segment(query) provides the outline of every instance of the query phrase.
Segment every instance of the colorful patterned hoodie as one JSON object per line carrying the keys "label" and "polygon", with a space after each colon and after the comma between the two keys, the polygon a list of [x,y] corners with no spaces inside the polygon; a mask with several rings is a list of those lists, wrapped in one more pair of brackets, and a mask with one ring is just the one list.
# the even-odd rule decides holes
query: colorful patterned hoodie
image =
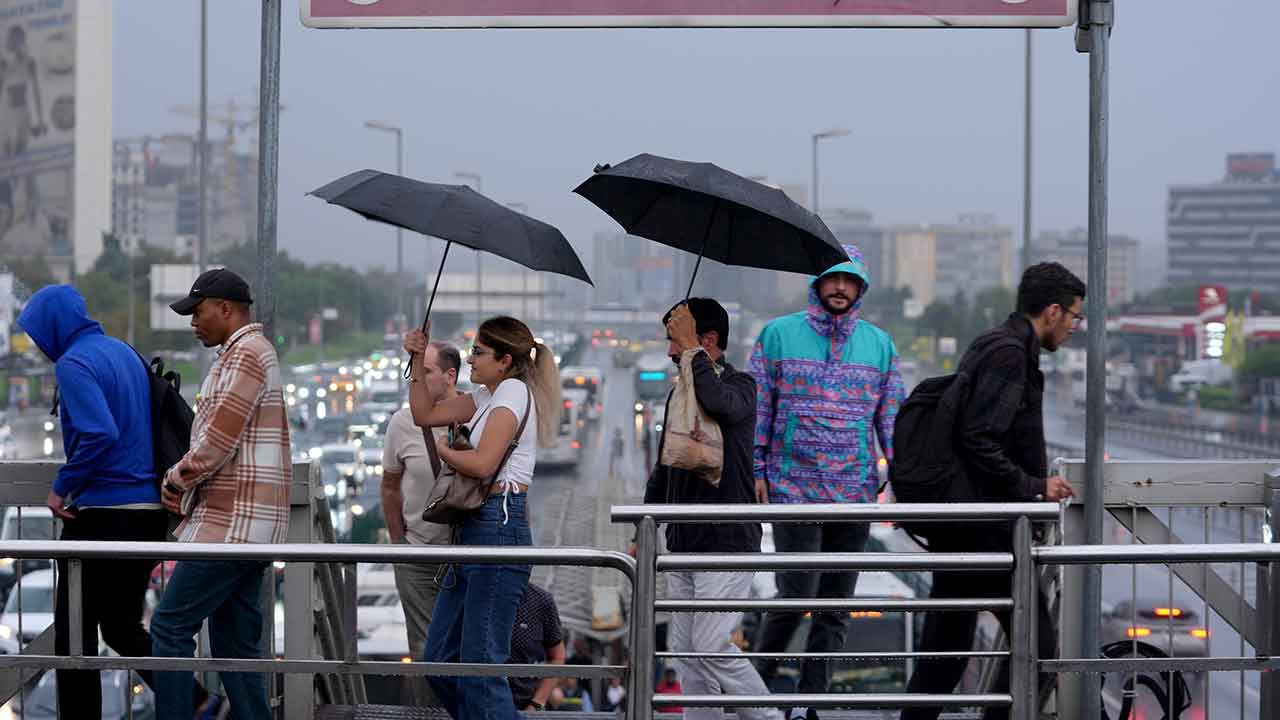
{"label": "colorful patterned hoodie", "polygon": [[[754,476],[767,479],[771,503],[875,502],[879,482],[874,444],[878,440],[882,455],[891,461],[894,420],[905,393],[894,344],[887,332],[858,317],[862,299],[870,288],[870,277],[857,246],[845,245],[851,261],[831,267],[811,283],[808,310],[773,320],[763,329],[754,350],[749,369],[758,384],[756,435],[754,445]],[[848,313],[834,317],[821,305],[816,289],[819,278],[836,273],[850,273],[862,279],[866,288]]]}

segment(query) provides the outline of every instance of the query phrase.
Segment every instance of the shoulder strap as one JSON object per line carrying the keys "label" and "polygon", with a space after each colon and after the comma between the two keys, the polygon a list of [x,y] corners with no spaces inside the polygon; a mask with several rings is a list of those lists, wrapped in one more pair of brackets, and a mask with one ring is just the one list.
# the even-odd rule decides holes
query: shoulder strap
{"label": "shoulder strap", "polygon": [[433,429],[429,428],[421,428],[424,442],[426,447],[434,477],[438,478],[441,472],[442,464],[436,447]]}
{"label": "shoulder strap", "polygon": [[532,399],[531,392],[526,383],[526,393],[527,399],[526,406],[523,416],[516,432],[507,447],[502,459],[494,473],[490,483],[497,482],[496,481],[510,457],[517,448],[526,426],[532,404]]}

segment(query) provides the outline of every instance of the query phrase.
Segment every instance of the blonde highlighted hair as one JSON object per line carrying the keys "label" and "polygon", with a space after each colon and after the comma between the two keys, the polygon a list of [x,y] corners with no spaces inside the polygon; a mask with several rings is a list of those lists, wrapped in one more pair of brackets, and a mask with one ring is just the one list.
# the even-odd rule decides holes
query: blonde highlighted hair
{"label": "blonde highlighted hair", "polygon": [[508,355],[512,360],[505,377],[523,381],[529,387],[537,413],[538,426],[537,431],[539,446],[548,447],[554,444],[559,428],[561,393],[559,372],[553,352],[543,344],[537,342],[526,324],[514,317],[501,316],[487,319],[477,330],[477,342],[492,349],[496,360]]}

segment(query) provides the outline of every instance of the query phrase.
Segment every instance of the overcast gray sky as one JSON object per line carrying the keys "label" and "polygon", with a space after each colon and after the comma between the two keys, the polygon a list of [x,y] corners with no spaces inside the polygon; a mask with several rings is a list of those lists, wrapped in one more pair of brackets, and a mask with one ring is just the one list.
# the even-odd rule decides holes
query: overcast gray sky
{"label": "overcast gray sky", "polygon": [[[395,169],[393,139],[362,128],[368,118],[406,127],[406,175],[444,181],[460,170],[482,174],[485,193],[500,201],[527,203],[532,214],[557,225],[581,248],[612,220],[569,191],[600,162],[617,162],[641,151],[711,161],[746,175],[767,175],[776,182],[808,184],[810,133],[832,127],[848,127],[853,135],[823,143],[822,206],[867,208],[883,223],[949,222],[960,212],[989,211],[1019,232],[1021,205],[1023,31],[1017,30],[533,30],[517,31],[311,30],[301,27],[296,2],[286,2],[284,15],[279,246],[306,259],[389,266],[395,261],[392,232],[303,194],[355,168]],[[1209,10],[1193,0],[1119,0],[1112,46],[1111,229],[1162,246],[1167,184],[1219,179],[1227,152],[1280,150],[1280,68],[1273,49],[1280,29],[1280,4],[1274,0],[1234,0]],[[115,135],[194,129],[196,123],[167,109],[197,101],[199,4],[194,0],[123,0],[115,4]],[[1074,52],[1072,29],[1035,31],[1034,224],[1040,230],[1086,224],[1088,57]],[[258,79],[259,3],[252,0],[210,2],[210,101],[253,98]],[[406,263],[422,268],[426,252],[415,242],[407,244]]]}

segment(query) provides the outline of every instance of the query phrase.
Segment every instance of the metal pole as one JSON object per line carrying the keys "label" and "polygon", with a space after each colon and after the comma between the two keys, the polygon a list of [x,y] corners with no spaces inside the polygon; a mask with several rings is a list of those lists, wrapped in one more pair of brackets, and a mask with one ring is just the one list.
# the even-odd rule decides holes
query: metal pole
{"label": "metal pole", "polygon": [[[208,138],[207,131],[208,109],[208,64],[207,23],[208,7],[207,0],[201,0],[200,39],[200,67],[199,122],[197,155],[198,171],[198,192],[197,265],[198,274],[205,272],[207,260],[208,220],[207,201],[208,189]],[[196,351],[201,378],[206,374],[208,367],[208,350],[197,343]]]}
{"label": "metal pole", "polygon": [[[1257,602],[1259,610],[1259,621],[1264,626],[1259,634],[1265,647],[1256,648],[1257,653],[1272,656],[1280,654],[1280,563],[1258,563],[1259,575]],[[1280,528],[1280,471],[1273,471],[1266,476],[1266,504],[1264,508],[1265,530],[1269,536],[1264,541],[1273,543],[1278,541],[1277,532]],[[1275,717],[1280,710],[1280,678],[1275,677],[1276,673],[1260,673],[1259,717]]]}
{"label": "metal pole", "polygon": [[812,137],[812,157],[811,164],[812,176],[811,180],[812,184],[811,191],[811,211],[816,215],[819,211],[819,172],[818,149],[820,134],[814,134]]}
{"label": "metal pole", "polygon": [[281,0],[262,0],[261,48],[260,53],[259,143],[257,240],[258,244],[258,272],[255,303],[258,321],[263,324],[265,334],[274,343],[275,298],[273,289],[274,267],[277,251],[277,211],[280,63]]}
{"label": "metal pole", "polygon": [[1038,714],[1037,700],[1036,651],[1034,632],[1035,624],[1035,605],[1036,585],[1033,559],[1031,553],[1031,531],[1030,520],[1024,517],[1016,521],[1013,540],[1014,566],[1011,597],[1014,605],[1012,613],[1009,637],[1011,655],[1009,659],[1010,692],[1012,700],[1011,720],[1034,720]]}
{"label": "metal pole", "polygon": [[[477,314],[477,324],[483,321],[482,288],[482,254],[478,249],[475,253],[475,307]],[[472,182],[476,192],[483,194],[483,183],[482,178],[478,173],[470,172],[455,172],[454,177]]]}
{"label": "metal pole", "polygon": [[631,657],[628,694],[630,706],[628,716],[632,720],[652,720],[653,714],[654,644],[655,638],[656,560],[658,549],[657,524],[653,517],[644,517],[638,522],[636,540],[636,573],[633,583],[633,604]]}
{"label": "metal pole", "polygon": [[[396,227],[396,276],[394,289],[396,294],[396,332],[402,346],[404,341],[404,332],[405,326],[404,307],[403,228]],[[395,129],[397,161],[397,174],[403,177],[403,131],[400,127]],[[397,382],[398,390],[403,390],[404,377],[402,373],[397,373]]]}
{"label": "metal pole", "polygon": [[1023,211],[1023,242],[1021,262],[1023,271],[1031,265],[1032,223],[1032,190],[1031,186],[1032,168],[1032,29],[1025,29],[1024,121]]}
{"label": "metal pole", "polygon": [[[1088,27],[1090,63],[1088,229],[1088,283],[1090,287],[1087,364],[1086,429],[1086,543],[1099,545],[1103,543],[1103,500],[1105,436],[1105,381],[1107,350],[1106,324],[1107,316],[1107,196],[1109,120],[1109,78],[1108,45],[1112,19],[1113,6],[1110,0],[1092,0],[1088,5]],[[1090,657],[1098,651],[1101,595],[1101,567],[1086,568],[1081,630],[1084,655]],[[1095,720],[1100,716],[1101,704],[1089,702],[1083,708],[1082,720]],[[1097,696],[1100,676],[1090,675],[1084,682],[1089,684],[1085,697]]]}

